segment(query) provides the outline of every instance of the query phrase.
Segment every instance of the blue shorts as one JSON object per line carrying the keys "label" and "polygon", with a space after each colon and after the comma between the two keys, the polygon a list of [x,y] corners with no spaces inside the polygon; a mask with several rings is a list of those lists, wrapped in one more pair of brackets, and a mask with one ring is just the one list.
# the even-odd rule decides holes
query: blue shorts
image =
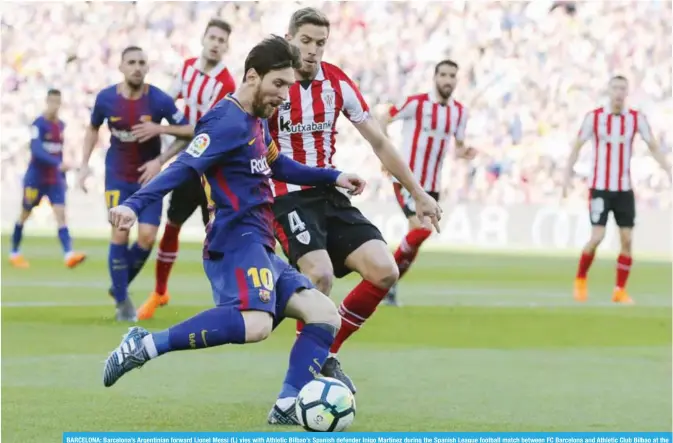
{"label": "blue shorts", "polygon": [[40,184],[39,182],[28,179],[24,179],[23,200],[23,208],[27,211],[31,210],[40,203],[41,199],[45,196],[48,197],[52,205],[64,205],[65,203],[66,186],[62,183],[56,184]]}
{"label": "blue shorts", "polygon": [[[109,209],[123,203],[127,199],[142,187],[139,183],[131,183],[120,181],[116,181],[106,178],[105,185],[105,197],[107,208]],[[163,200],[160,200],[148,206],[138,214],[138,223],[156,226],[160,226],[163,207]]]}
{"label": "blue shorts", "polygon": [[258,243],[250,243],[239,249],[227,253],[221,258],[215,260],[209,259],[204,260],[204,270],[211,284],[214,302],[218,306],[236,306],[240,311],[256,310],[270,313],[274,318],[274,328],[283,320],[286,306],[292,295],[302,289],[310,289],[314,287],[308,278],[293,268],[265,246]]}

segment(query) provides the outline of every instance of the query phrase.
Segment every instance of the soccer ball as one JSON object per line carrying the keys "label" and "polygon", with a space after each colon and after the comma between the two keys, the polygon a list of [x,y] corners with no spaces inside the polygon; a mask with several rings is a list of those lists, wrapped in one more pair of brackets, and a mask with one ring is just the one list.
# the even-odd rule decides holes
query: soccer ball
{"label": "soccer ball", "polygon": [[354,396],[345,384],[333,378],[321,377],[313,380],[304,386],[298,395],[295,406],[297,418],[306,431],[321,432],[340,432],[345,430],[354,422],[356,407]]}

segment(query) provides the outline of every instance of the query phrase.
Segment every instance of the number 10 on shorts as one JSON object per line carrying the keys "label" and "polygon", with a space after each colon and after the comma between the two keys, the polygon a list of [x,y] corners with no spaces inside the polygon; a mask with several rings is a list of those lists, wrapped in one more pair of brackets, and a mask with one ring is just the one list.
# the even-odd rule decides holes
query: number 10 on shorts
{"label": "number 10 on shorts", "polygon": [[251,279],[252,283],[255,288],[263,288],[271,292],[274,288],[274,282],[272,273],[270,269],[266,268],[261,268],[253,267],[248,269],[247,276]]}

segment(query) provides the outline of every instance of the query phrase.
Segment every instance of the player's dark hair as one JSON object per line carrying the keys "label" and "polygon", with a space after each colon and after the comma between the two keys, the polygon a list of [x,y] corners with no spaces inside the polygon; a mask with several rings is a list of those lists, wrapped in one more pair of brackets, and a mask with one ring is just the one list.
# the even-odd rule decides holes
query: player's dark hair
{"label": "player's dark hair", "polygon": [[47,91],[47,96],[61,96],[61,91],[58,89],[56,89],[52,88]]}
{"label": "player's dark hair", "polygon": [[623,81],[627,83],[628,83],[628,79],[625,76],[621,75],[615,75],[610,79],[610,83],[612,83],[614,81]]}
{"label": "player's dark hair", "polygon": [[245,82],[245,75],[250,69],[254,69],[261,78],[271,71],[289,68],[297,69],[301,66],[301,62],[299,50],[282,37],[276,35],[272,35],[256,45],[249,53],[245,61],[243,82]]}
{"label": "player's dark hair", "polygon": [[207,24],[207,25],[204,31],[204,36],[212,26],[213,27],[220,29],[225,32],[229,35],[232,33],[232,29],[231,25],[227,22],[221,19],[217,18],[212,18]]}
{"label": "player's dark hair", "polygon": [[291,17],[288,29],[288,35],[294,36],[299,29],[304,25],[308,24],[320,27],[326,27],[330,31],[330,22],[326,15],[318,9],[310,7],[306,7],[295,11]]}
{"label": "player's dark hair", "polygon": [[450,59],[445,59],[436,64],[434,71],[435,75],[437,74],[442,66],[448,66],[452,67],[456,69],[459,69],[459,65],[454,61]]}
{"label": "player's dark hair", "polygon": [[121,55],[121,59],[124,60],[125,57],[128,53],[138,51],[143,51],[143,49],[141,47],[137,46],[128,46],[122,51]]}

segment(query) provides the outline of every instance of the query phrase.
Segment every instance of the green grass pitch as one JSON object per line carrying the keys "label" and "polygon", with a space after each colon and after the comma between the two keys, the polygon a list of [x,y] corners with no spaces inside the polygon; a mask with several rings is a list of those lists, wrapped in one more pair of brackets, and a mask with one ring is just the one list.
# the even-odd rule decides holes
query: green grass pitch
{"label": "green grass pitch", "polygon": [[[590,301],[580,306],[572,301],[570,290],[576,265],[575,258],[488,255],[447,252],[424,252],[399,288],[403,308],[380,307],[370,322],[342,348],[342,363],[359,387],[354,431],[671,431],[671,263],[635,261],[629,287],[637,306],[615,306],[609,301],[614,280],[614,260],[596,260],[590,274]],[[89,260],[77,270],[64,269],[56,238],[27,238],[24,251],[32,266],[29,270],[2,269],[2,440],[7,443],[60,441],[62,431],[277,431],[264,421],[280,387],[294,335],[294,322],[286,321],[264,344],[232,346],[170,354],[128,375],[112,388],[102,387],[103,361],[128,327],[112,320],[114,308],[107,294],[107,247],[104,241],[78,241],[76,245],[89,253]],[[144,326],[159,330],[211,306],[210,286],[202,273],[199,244],[183,244],[170,286],[173,301]],[[132,297],[138,306],[153,287],[154,258],[131,286]],[[335,283],[333,299],[340,300],[358,280],[353,276]]]}

